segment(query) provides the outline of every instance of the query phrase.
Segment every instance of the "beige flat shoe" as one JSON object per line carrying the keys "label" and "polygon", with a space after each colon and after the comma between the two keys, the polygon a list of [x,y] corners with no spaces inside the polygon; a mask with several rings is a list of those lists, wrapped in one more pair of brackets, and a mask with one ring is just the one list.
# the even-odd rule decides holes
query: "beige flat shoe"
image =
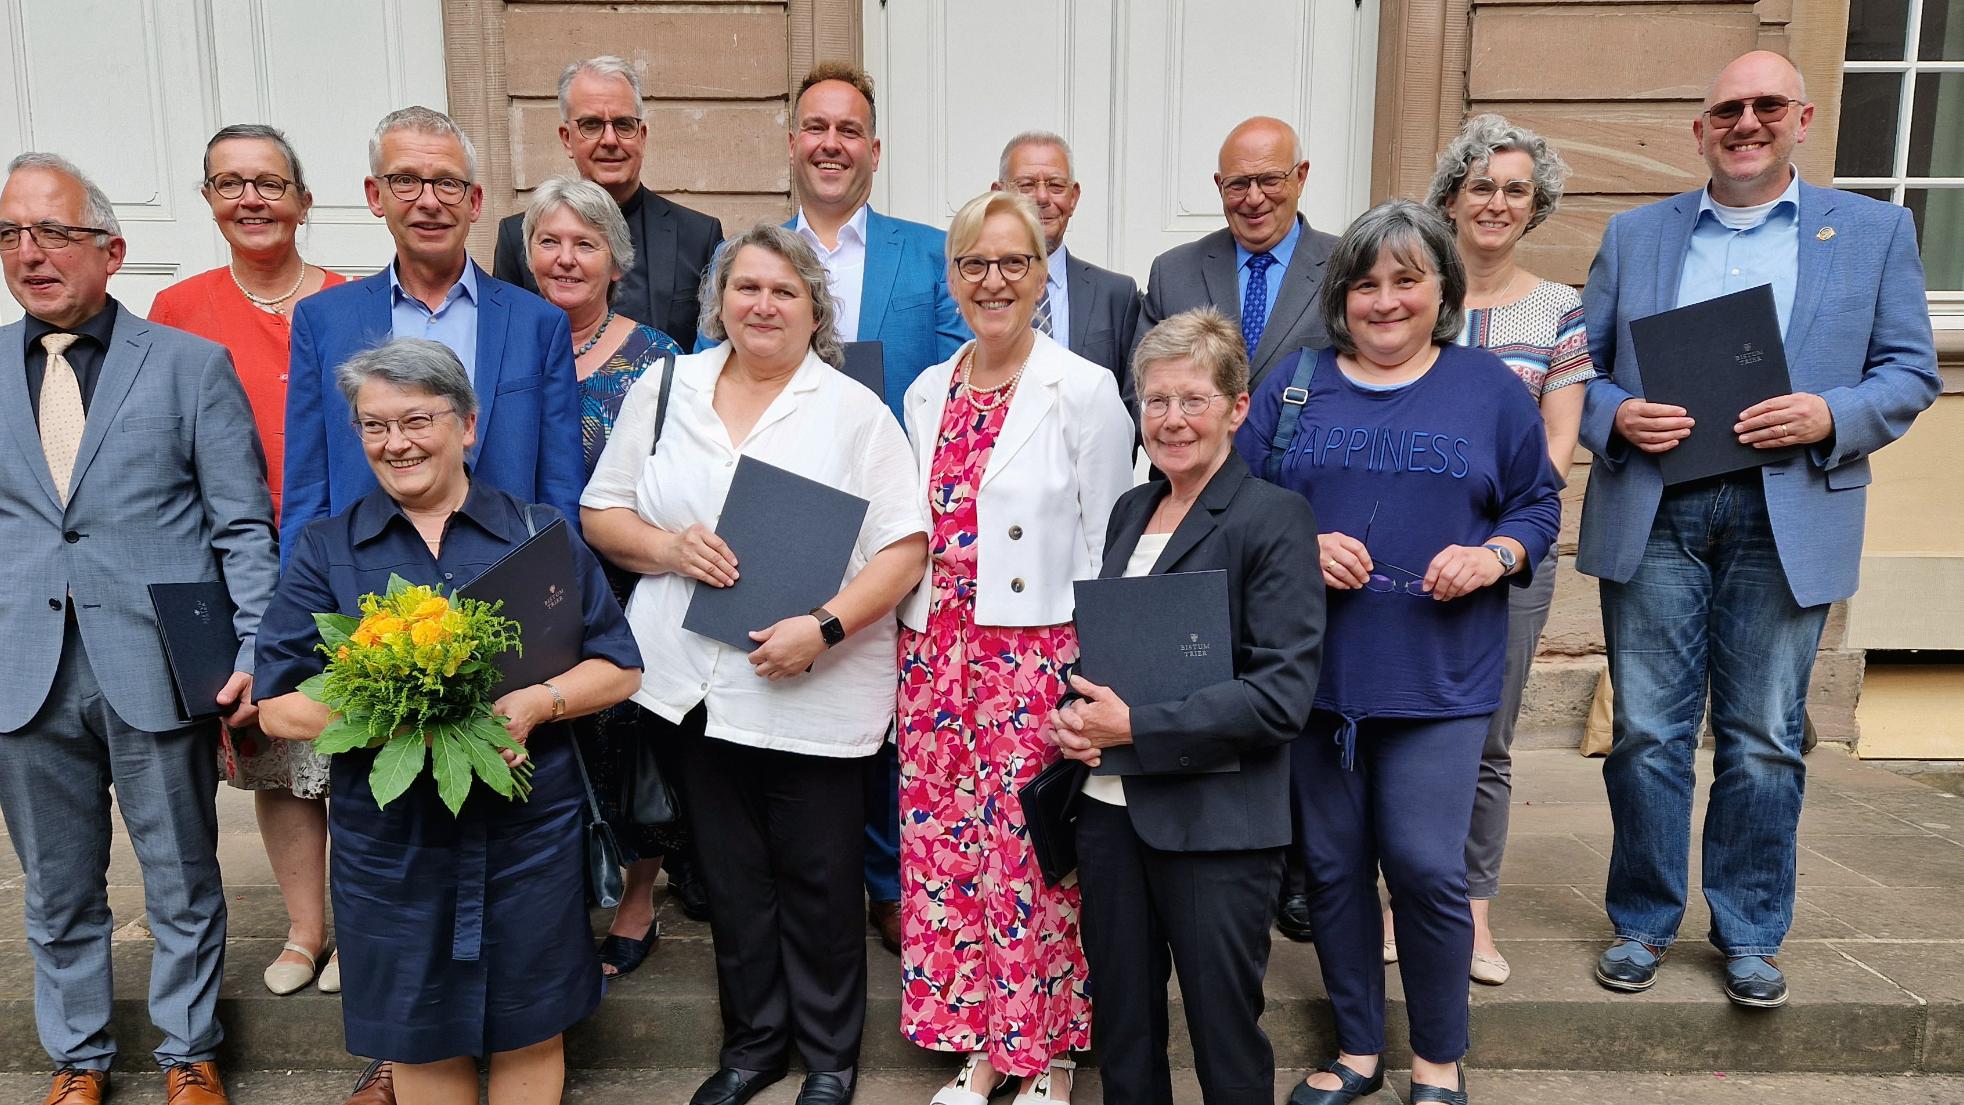
{"label": "beige flat shoe", "polygon": [[1470,974],[1472,980],[1486,985],[1499,986],[1507,982],[1511,975],[1511,968],[1505,958],[1499,955],[1488,956],[1475,951],[1472,956]]}
{"label": "beige flat shoe", "polygon": [[1395,937],[1383,939],[1382,948],[1382,957],[1383,963],[1389,965],[1397,962],[1399,957]]}
{"label": "beige flat shoe", "polygon": [[342,989],[340,968],[337,948],[330,957],[326,965],[321,971],[317,981],[317,988],[324,993],[339,993]]}
{"label": "beige flat shoe", "polygon": [[305,987],[314,980],[317,972],[316,954],[295,942],[287,941],[282,950],[292,952],[307,960],[304,965],[277,959],[264,970],[263,979],[265,985],[274,995],[285,996],[291,994]]}

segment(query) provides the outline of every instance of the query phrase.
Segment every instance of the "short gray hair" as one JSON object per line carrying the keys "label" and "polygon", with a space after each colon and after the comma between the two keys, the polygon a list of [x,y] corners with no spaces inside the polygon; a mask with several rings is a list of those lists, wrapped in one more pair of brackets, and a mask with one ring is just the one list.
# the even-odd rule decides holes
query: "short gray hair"
{"label": "short gray hair", "polygon": [[304,196],[309,194],[300,160],[284,133],[277,128],[266,124],[249,123],[228,125],[213,135],[206,144],[202,164],[204,178],[211,176],[211,154],[216,145],[229,140],[258,140],[272,143],[288,163],[296,190]]}
{"label": "short gray hair", "polygon": [[1528,154],[1532,163],[1531,175],[1535,190],[1534,209],[1526,228],[1532,231],[1556,211],[1561,200],[1569,167],[1540,134],[1514,124],[1498,114],[1486,113],[1469,118],[1439,156],[1425,202],[1444,213],[1475,166],[1488,162],[1495,153],[1510,151]]}
{"label": "short gray hair", "polygon": [[427,135],[452,137],[460,144],[466,164],[466,176],[476,184],[478,173],[477,155],[473,141],[449,115],[418,105],[391,111],[378,123],[370,139],[368,149],[371,175],[380,175],[383,170],[381,160],[381,144],[386,135],[399,129]]}
{"label": "short gray hair", "polygon": [[1176,313],[1156,325],[1141,338],[1133,353],[1131,368],[1135,392],[1142,396],[1148,369],[1162,362],[1189,358],[1208,371],[1216,388],[1231,402],[1249,390],[1250,363],[1240,326],[1214,307],[1199,307]]}
{"label": "short gray hair", "polygon": [[629,229],[616,201],[597,184],[578,178],[559,177],[548,179],[532,192],[522,221],[522,240],[528,252],[535,228],[539,220],[559,209],[568,210],[604,238],[609,248],[613,274],[620,275],[630,270],[634,259],[634,249]]}
{"label": "short gray hair", "polygon": [[746,247],[756,246],[780,256],[794,269],[812,299],[815,328],[810,347],[820,359],[836,368],[844,366],[843,347],[836,334],[837,303],[828,290],[824,267],[808,243],[796,233],[774,223],[763,222],[726,240],[715,256],[701,286],[699,331],[717,342],[729,339],[720,316],[721,297],[727,289],[734,258]]}
{"label": "short gray hair", "polygon": [[83,217],[107,234],[97,236],[97,247],[107,247],[109,239],[123,236],[113,204],[102,190],[74,163],[56,153],[28,151],[15,156],[9,163],[6,172],[9,178],[21,169],[38,169],[60,173],[74,180],[82,187],[84,194]]}
{"label": "short gray hair", "polygon": [[1320,294],[1322,315],[1332,346],[1341,353],[1355,355],[1356,345],[1348,324],[1346,308],[1350,285],[1367,276],[1386,250],[1409,267],[1428,269],[1437,275],[1441,288],[1441,308],[1431,336],[1435,345],[1454,341],[1462,327],[1467,280],[1452,226],[1436,209],[1408,199],[1392,199],[1379,204],[1358,217],[1341,236],[1327,263]]}
{"label": "short gray hair", "polygon": [[1014,153],[1025,146],[1038,145],[1053,145],[1060,149],[1065,157],[1067,174],[1074,179],[1074,156],[1068,142],[1057,133],[1041,130],[1028,130],[1015,135],[1005,145],[999,158],[998,181],[1009,184],[1009,166]]}
{"label": "short gray hair", "polygon": [[569,64],[560,76],[557,87],[557,97],[562,120],[570,121],[570,89],[574,80],[582,74],[598,77],[611,77],[623,80],[629,85],[637,105],[637,114],[643,97],[643,91],[637,72],[631,63],[616,55],[602,55]]}
{"label": "short gray hair", "polygon": [[378,379],[407,391],[417,391],[450,401],[462,420],[477,414],[478,402],[467,371],[452,349],[437,341],[415,338],[395,338],[351,356],[336,369],[335,382],[350,410],[354,409],[361,387],[370,380]]}

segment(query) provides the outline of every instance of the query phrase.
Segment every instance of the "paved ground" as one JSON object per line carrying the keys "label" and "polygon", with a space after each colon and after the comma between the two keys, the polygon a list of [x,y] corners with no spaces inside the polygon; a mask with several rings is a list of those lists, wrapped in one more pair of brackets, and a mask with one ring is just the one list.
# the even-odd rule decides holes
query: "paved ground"
{"label": "paved ground", "polygon": [[[1614,996],[1594,985],[1588,969],[1609,932],[1599,904],[1611,837],[1598,763],[1563,751],[1528,751],[1517,758],[1513,833],[1494,924],[1517,973],[1505,988],[1474,987],[1472,1089],[1483,1101],[1963,1101],[1964,1041],[1964,804],[1957,776],[1906,778],[1825,746],[1810,757],[1809,795],[1802,828],[1797,919],[1784,960],[1796,991],[1789,1008],[1769,1015],[1736,1010],[1719,993],[1719,958],[1702,940],[1708,914],[1695,894],[1681,944],[1654,991],[1640,996]],[[284,919],[254,827],[247,795],[221,791],[221,850],[232,906],[228,977],[220,999],[241,1101],[331,1100],[357,1066],[340,1048],[338,1002],[315,992],[273,999],[257,981],[284,935]],[[645,968],[611,990],[600,1014],[569,1035],[577,1102],[682,1101],[715,1051],[714,983],[706,930],[663,908],[664,941]],[[0,1099],[38,1100],[46,1061],[34,1041],[29,964],[21,930],[22,880],[10,847],[0,850],[0,1072]],[[922,1101],[947,1066],[898,1038],[895,961],[873,947],[865,1102]],[[1270,975],[1267,1026],[1284,1068],[1321,1062],[1330,1048],[1328,1012],[1312,950],[1278,941]],[[132,1072],[155,1037],[142,1012],[148,947],[136,867],[120,839],[108,882],[118,928],[117,1031]],[[1866,1076],[1850,1083],[1817,1076],[1747,1076],[1745,1070],[1812,1071]],[[1391,981],[1393,1037],[1404,1033],[1401,987]],[[148,1084],[139,1072],[119,1099],[141,1099]],[[1176,1031],[1174,1065],[1191,1066],[1182,1031]],[[1554,1073],[1579,1068],[1639,1075]]]}

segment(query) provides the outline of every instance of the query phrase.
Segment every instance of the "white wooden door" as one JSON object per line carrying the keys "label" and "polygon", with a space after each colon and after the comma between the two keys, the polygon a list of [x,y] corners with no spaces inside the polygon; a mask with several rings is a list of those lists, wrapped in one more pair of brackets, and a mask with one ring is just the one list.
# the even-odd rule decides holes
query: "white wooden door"
{"label": "white wooden door", "polygon": [[1301,209],[1312,225],[1336,232],[1368,205],[1378,0],[1057,0],[994,0],[987,4],[916,0],[865,0],[866,59],[878,86],[883,157],[873,201],[882,211],[944,227],[961,204],[994,181],[1002,143],[1024,129],[1054,130],[1071,142],[1084,195],[1069,233],[1072,253],[1144,279],[1155,255],[1225,225],[1213,181],[1220,143],[1235,122],[1254,114],[1276,115],[1296,126],[1312,166]]}
{"label": "white wooden door", "polygon": [[[299,241],[306,259],[352,275],[373,272],[387,262],[393,248],[385,227],[369,213],[362,192],[369,132],[384,113],[416,102],[442,110],[447,104],[439,0],[83,0],[0,0],[0,151],[42,150],[63,154],[89,174],[112,199],[129,245],[128,260],[110,285],[113,296],[140,314],[163,286],[226,262],[226,246],[199,191],[204,143],[222,125],[267,122],[285,130],[301,160],[316,203]],[[0,299],[0,322],[21,316],[9,295]]]}

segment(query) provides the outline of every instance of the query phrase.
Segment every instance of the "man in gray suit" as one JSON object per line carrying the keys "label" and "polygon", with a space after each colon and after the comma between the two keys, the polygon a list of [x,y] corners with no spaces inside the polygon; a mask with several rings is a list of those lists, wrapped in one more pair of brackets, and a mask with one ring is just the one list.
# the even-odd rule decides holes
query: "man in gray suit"
{"label": "man in gray suit", "polygon": [[0,541],[10,561],[9,584],[0,594],[0,808],[27,880],[25,926],[33,955],[38,1036],[57,1067],[49,1103],[91,1105],[100,1100],[117,1046],[110,1033],[112,920],[106,894],[112,785],[142,871],[148,924],[155,941],[148,1003],[171,1105],[217,1105],[226,1099],[212,1058],[223,1035],[214,1015],[227,925],[216,851],[216,723],[182,720],[146,584],[223,580],[236,608],[234,673],[216,699],[230,725],[254,724],[250,670],[256,626],[276,583],[277,553],[264,462],[245,394],[224,348],[132,315],[106,293],[126,250],[112,205],[73,165],[54,155],[26,152],[11,162],[0,198],[0,265],[27,318],[0,329]]}
{"label": "man in gray suit", "polygon": [[1240,322],[1251,363],[1250,391],[1256,391],[1276,362],[1296,349],[1329,345],[1316,302],[1327,261],[1337,241],[1334,236],[1311,229],[1297,211],[1309,167],[1293,127],[1279,119],[1257,116],[1236,125],[1222,145],[1214,181],[1221,194],[1228,227],[1163,253],[1151,266],[1144,308],[1145,329],[1182,310],[1209,305]]}
{"label": "man in gray suit", "polygon": [[1016,190],[1036,205],[1049,256],[1049,280],[1032,323],[1072,352],[1114,372],[1123,392],[1129,375],[1128,360],[1139,329],[1140,297],[1136,283],[1131,277],[1093,265],[1068,252],[1063,239],[1081,195],[1081,186],[1072,173],[1072,154],[1065,140],[1054,133],[1032,130],[1013,137],[1004,148],[999,163],[999,176],[991,190]]}

